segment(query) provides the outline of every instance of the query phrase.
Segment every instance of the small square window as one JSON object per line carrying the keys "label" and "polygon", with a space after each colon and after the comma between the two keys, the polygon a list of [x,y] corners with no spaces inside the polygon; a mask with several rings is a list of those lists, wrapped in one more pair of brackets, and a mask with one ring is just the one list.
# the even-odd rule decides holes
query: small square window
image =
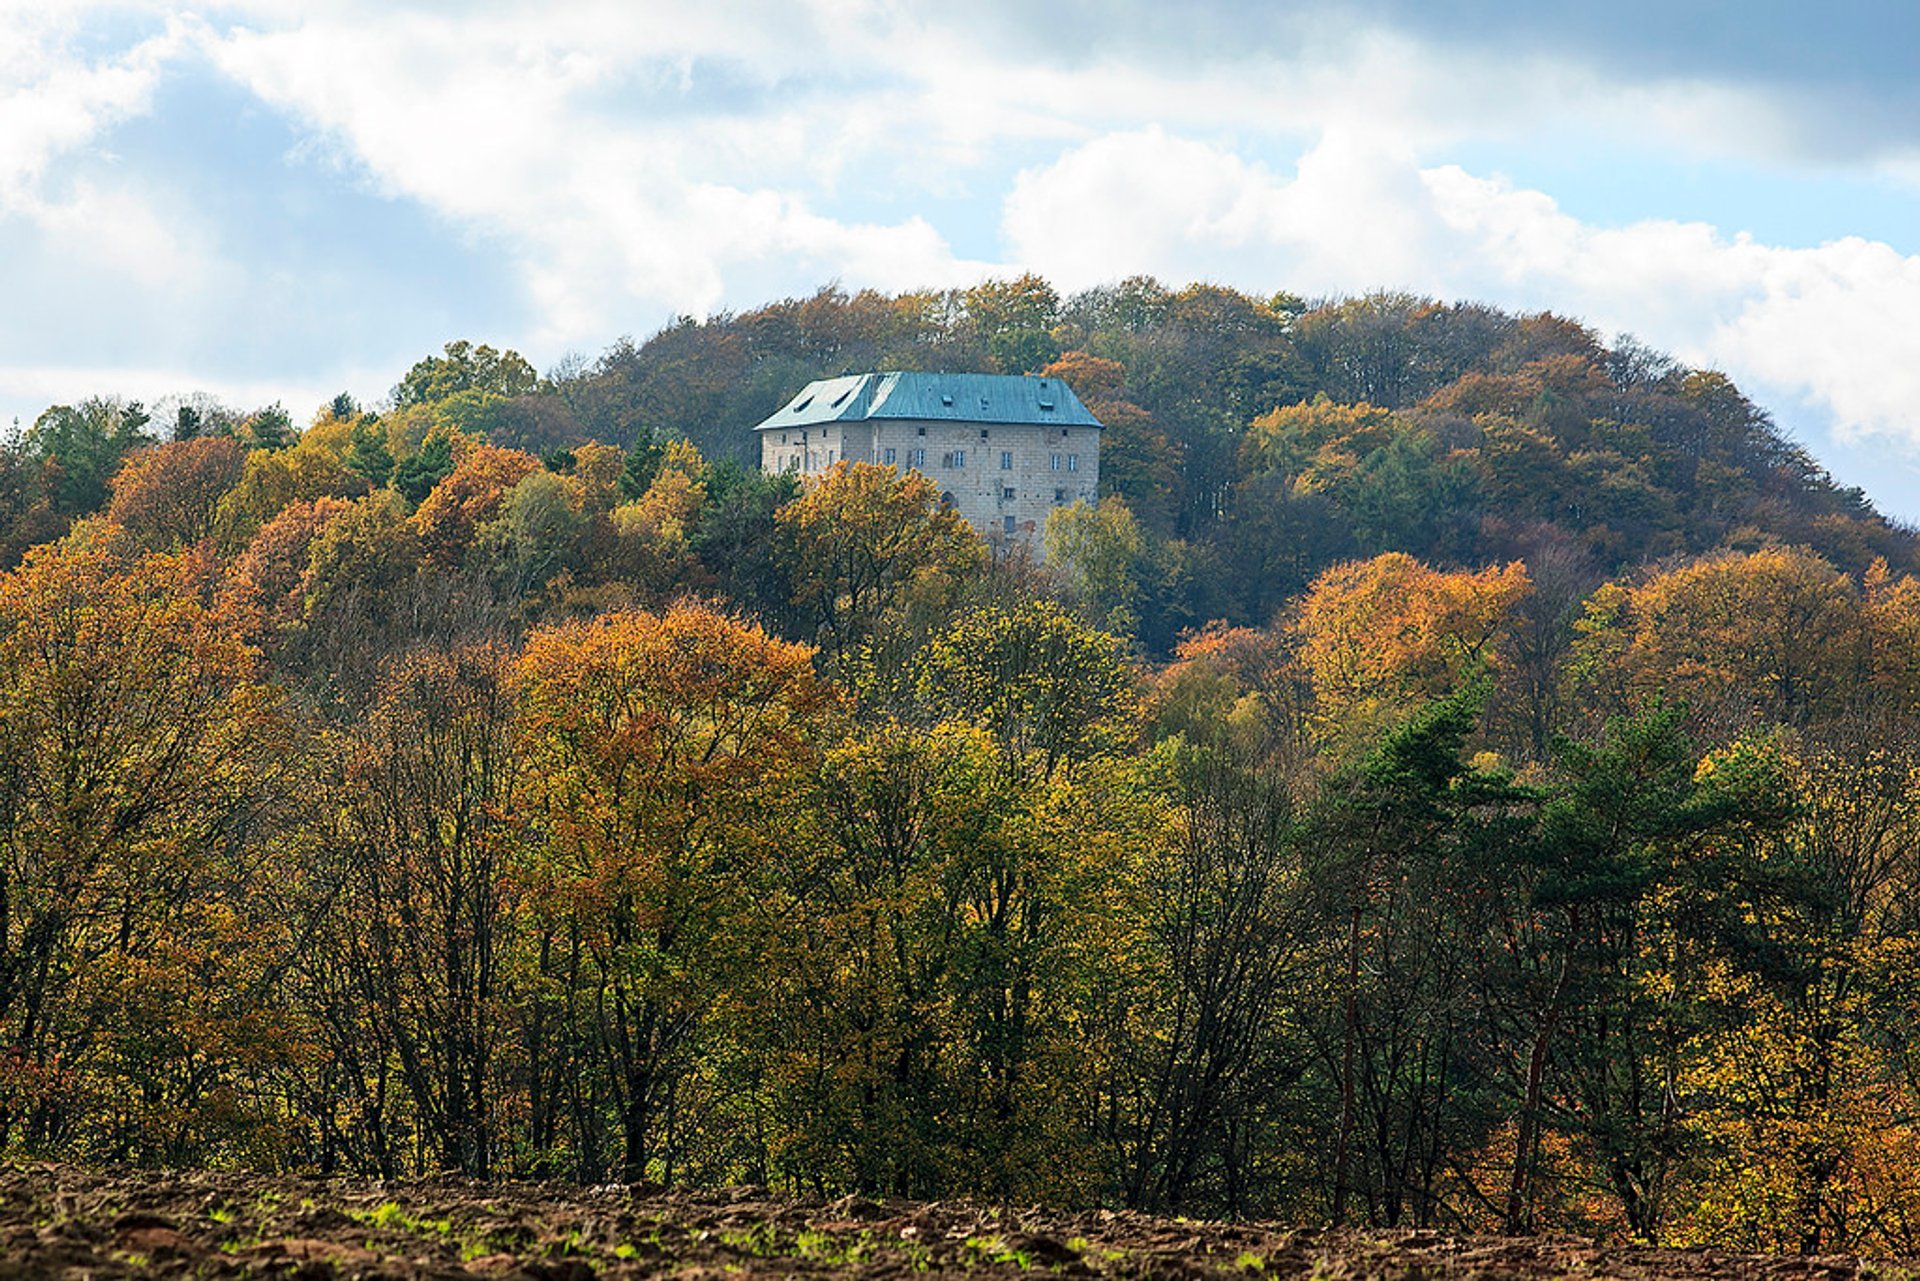
{"label": "small square window", "polygon": [[1063,504],[1067,501],[1066,497],[1067,491],[1061,487],[1054,490],[1054,502],[1057,504]]}
{"label": "small square window", "polygon": [[982,428],[979,434],[980,439],[985,440],[989,438],[989,430]]}
{"label": "small square window", "polygon": [[924,426],[917,429],[917,435],[923,437],[926,435],[926,429]]}
{"label": "small square window", "polygon": [[1017,494],[1013,487],[1003,487],[1001,496],[1003,500],[1013,500]]}

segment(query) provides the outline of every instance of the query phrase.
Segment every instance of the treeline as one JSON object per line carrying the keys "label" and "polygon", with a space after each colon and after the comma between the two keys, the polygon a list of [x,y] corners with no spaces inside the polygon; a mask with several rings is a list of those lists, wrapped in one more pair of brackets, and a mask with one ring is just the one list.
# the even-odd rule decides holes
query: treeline
{"label": "treeline", "polygon": [[[1918,567],[1912,532],[1888,523],[1857,490],[1840,487],[1722,374],[1687,369],[1625,336],[1610,343],[1566,318],[1384,293],[1311,305],[1289,294],[1260,299],[1215,285],[1171,289],[1145,277],[1063,298],[1032,276],[962,290],[849,294],[835,289],[705,321],[682,320],[637,345],[622,339],[593,361],[572,357],[543,378],[516,353],[460,342],[417,364],[395,388],[380,422],[391,458],[405,461],[434,433],[456,431],[543,457],[594,442],[621,447],[686,439],[709,460],[758,466],[750,428],[812,378],[879,369],[1050,372],[1067,379],[1105,424],[1102,490],[1123,499],[1137,524],[1129,618],[1148,654],[1167,658],[1183,632],[1216,620],[1263,626],[1327,566],[1396,549],[1446,569],[1550,556],[1593,584],[1658,559],[1775,542],[1808,547],[1855,576],[1883,557],[1899,572]],[[227,434],[249,443],[282,444],[293,436],[284,410],[235,411],[199,398],[150,421],[141,406],[102,401],[53,408],[0,455],[0,564],[100,506],[116,459],[139,438]],[[359,410],[342,398],[337,419]]]}
{"label": "treeline", "polygon": [[[922,478],[846,464],[806,491],[658,434],[525,451],[489,441],[476,414],[562,395],[510,353],[458,346],[417,366],[378,415],[340,398],[297,432],[283,415],[194,411],[157,444],[136,407],[104,401],[49,412],[9,453],[14,537],[39,543],[0,577],[0,1141],[15,1152],[151,1164],[699,1182],[1123,1205],[1195,1214],[1606,1233],[1752,1247],[1912,1253],[1920,1192],[1914,1063],[1920,600],[1905,536],[1808,470],[1751,472],[1747,515],[1855,502],[1819,528],[1861,534],[1848,554],[1741,525],[1696,555],[1693,505],[1657,563],[1601,574],[1622,543],[1545,533],[1519,554],[1463,564],[1411,539],[1416,513],[1353,498],[1357,460],[1414,449],[1439,410],[1299,398],[1248,416],[1207,539],[1226,540],[1260,476],[1278,507],[1395,535],[1292,553],[1301,584],[1255,623],[1184,627],[1163,659],[1149,656],[1169,574],[1203,563],[1202,543],[1119,499],[1055,514],[1042,565],[981,543]],[[1604,498],[1550,427],[1481,408],[1447,465],[1482,477],[1480,455],[1509,431],[1565,462],[1563,495],[1587,511]],[[1056,317],[986,356],[1115,377]]]}

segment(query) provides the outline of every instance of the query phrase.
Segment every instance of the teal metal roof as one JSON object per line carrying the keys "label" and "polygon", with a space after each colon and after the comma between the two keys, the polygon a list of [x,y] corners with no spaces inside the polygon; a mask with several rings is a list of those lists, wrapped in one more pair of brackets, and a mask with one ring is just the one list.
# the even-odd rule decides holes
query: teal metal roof
{"label": "teal metal roof", "polygon": [[949,421],[990,424],[1023,424],[1102,427],[1065,382],[1056,378],[979,374],[888,372],[844,376],[812,382],[789,402],[755,427],[757,431],[831,423],[882,420]]}

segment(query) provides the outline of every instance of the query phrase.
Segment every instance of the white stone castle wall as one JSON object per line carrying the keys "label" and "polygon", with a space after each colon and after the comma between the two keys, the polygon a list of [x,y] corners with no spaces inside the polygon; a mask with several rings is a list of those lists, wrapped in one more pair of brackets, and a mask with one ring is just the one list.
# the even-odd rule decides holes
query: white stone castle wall
{"label": "white stone castle wall", "polygon": [[[919,470],[952,498],[958,511],[987,538],[1008,538],[1006,519],[1013,518],[1012,537],[1036,543],[1048,513],[1056,506],[1098,501],[1099,429],[1092,427],[887,421],[762,430],[762,469],[771,472],[793,470],[811,476],[846,458]],[[1011,467],[1002,468],[1002,453],[1011,453]]]}

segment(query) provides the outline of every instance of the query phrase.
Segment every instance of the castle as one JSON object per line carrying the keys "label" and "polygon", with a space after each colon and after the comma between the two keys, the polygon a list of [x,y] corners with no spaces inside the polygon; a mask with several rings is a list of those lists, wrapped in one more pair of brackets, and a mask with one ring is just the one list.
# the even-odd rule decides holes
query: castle
{"label": "castle", "polygon": [[1033,376],[891,372],[853,375],[814,381],[754,429],[760,434],[762,470],[817,475],[843,459],[917,470],[934,481],[945,500],[988,539],[1034,542],[1050,510],[1079,501],[1097,503],[1101,425],[1063,381]]}

